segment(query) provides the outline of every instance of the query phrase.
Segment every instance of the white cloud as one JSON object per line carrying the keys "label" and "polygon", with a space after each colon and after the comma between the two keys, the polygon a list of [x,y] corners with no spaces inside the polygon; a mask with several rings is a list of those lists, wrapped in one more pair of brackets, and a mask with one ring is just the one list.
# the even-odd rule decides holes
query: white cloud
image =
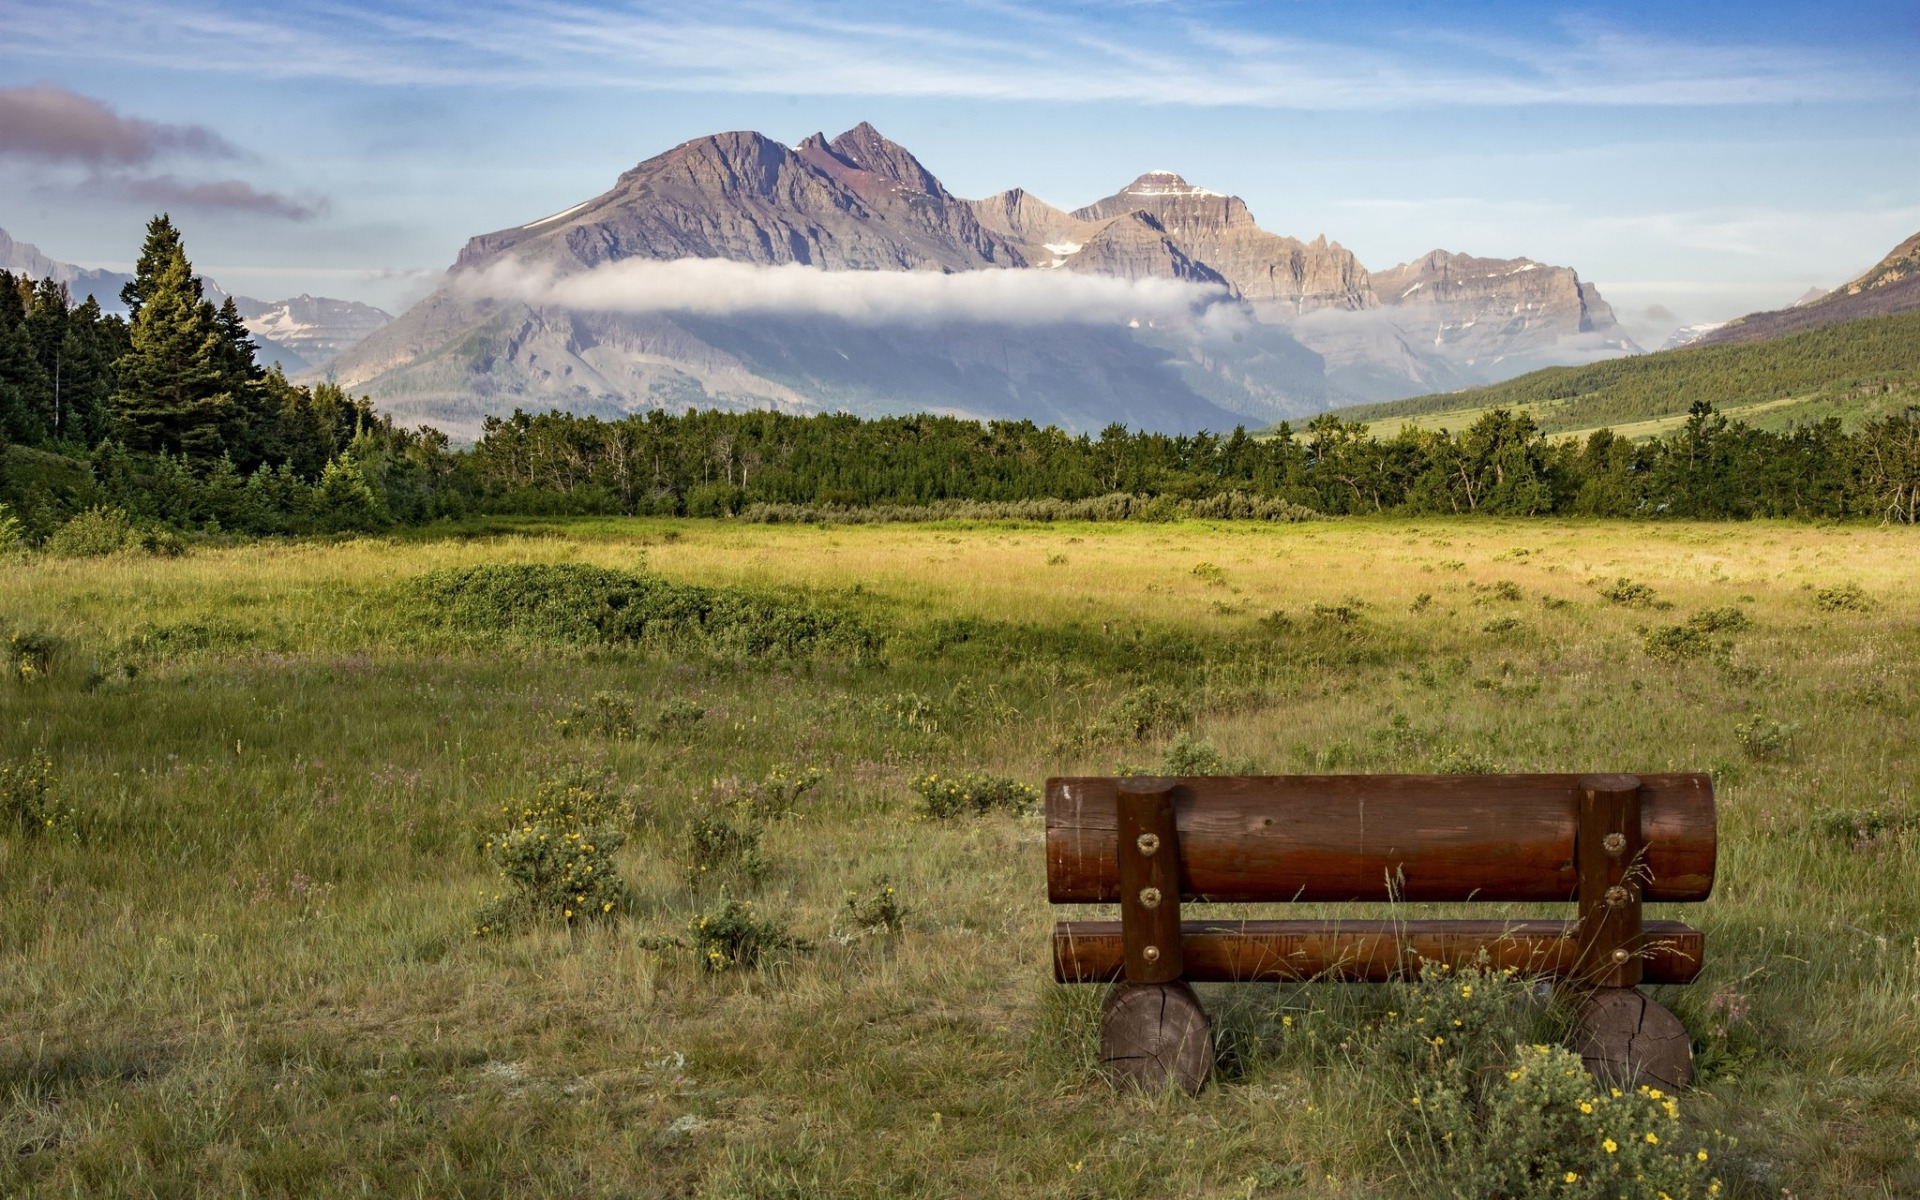
{"label": "white cloud", "polygon": [[632,313],[674,311],[706,316],[763,313],[823,315],[862,324],[931,325],[954,321],[994,324],[1113,324],[1184,319],[1227,295],[1221,288],[1163,279],[1128,280],[1062,271],[1038,272],[987,269],[950,274],[927,271],[827,271],[800,265],[762,266],[718,259],[637,260],[629,259],[569,275],[505,261],[456,275],[448,286],[462,298],[504,300],[583,311]]}
{"label": "white cloud", "polygon": [[277,9],[267,18],[249,8],[150,0],[72,0],[60,5],[1,5],[14,54],[64,58],[79,44],[99,58],[271,77],[319,77],[385,84],[532,86],[634,90],[1256,106],[1317,109],[1379,109],[1427,105],[1710,105],[1913,94],[1913,82],[1807,48],[1644,37],[1589,21],[1565,21],[1532,39],[1475,37],[1432,28],[1374,22],[1365,45],[1331,38],[1280,37],[1168,12],[1137,10],[1123,23],[1102,12],[1062,12],[1008,1],[923,9],[916,21],[893,15],[847,16],[848,6],[716,0],[694,7],[656,2],[474,5],[422,0],[408,9],[357,2]]}

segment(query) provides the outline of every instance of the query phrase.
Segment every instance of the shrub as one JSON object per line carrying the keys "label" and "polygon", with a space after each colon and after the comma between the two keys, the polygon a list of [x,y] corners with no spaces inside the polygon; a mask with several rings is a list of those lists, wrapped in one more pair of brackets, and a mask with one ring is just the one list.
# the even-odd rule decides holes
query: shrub
{"label": "shrub", "polygon": [[632,740],[638,735],[639,729],[632,699],[622,694],[603,691],[595,694],[587,704],[573,704],[568,713],[555,722],[556,729],[563,737],[592,735],[621,740]]}
{"label": "shrub", "polygon": [[821,785],[826,777],[826,772],[813,766],[795,773],[785,766],[776,766],[760,781],[744,789],[741,802],[756,818],[780,820],[796,812],[801,799]]}
{"label": "shrub", "polygon": [[1359,621],[1366,602],[1356,597],[1350,597],[1339,604],[1316,603],[1311,606],[1311,614],[1316,620],[1341,625],[1349,625]]}
{"label": "shrub", "polygon": [[0,503],[0,556],[12,555],[25,549],[26,528],[8,504]]}
{"label": "shrub", "polygon": [[1846,843],[1853,849],[1863,851],[1900,838],[1912,831],[1920,829],[1920,812],[1901,805],[1845,810],[1822,808],[1813,813],[1812,827],[1826,836]]}
{"label": "shrub", "polygon": [[1257,766],[1248,758],[1224,759],[1209,740],[1196,740],[1184,733],[1178,735],[1163,755],[1160,773],[1176,776],[1199,776],[1253,774]]}
{"label": "shrub", "polygon": [[644,644],[697,647],[744,657],[801,657],[833,653],[861,656],[877,650],[881,639],[855,615],[827,610],[807,600],[770,597],[741,590],[676,584],[652,575],[574,564],[501,564],[430,571],[408,585],[413,608],[422,623],[482,636],[511,635],[542,642],[582,644]]}
{"label": "shrub", "polygon": [[923,799],[928,815],[937,819],[946,819],[968,815],[983,815],[997,811],[1019,814],[1029,811],[1039,800],[1039,793],[1032,787],[1008,778],[972,772],[956,776],[927,775],[913,780],[911,786]]}
{"label": "shrub", "polygon": [[683,697],[674,697],[666,701],[655,714],[653,721],[654,730],[661,737],[683,735],[699,725],[706,717],[706,710],[702,705]]}
{"label": "shrub", "polygon": [[1192,567],[1190,573],[1194,576],[1201,579],[1211,586],[1226,586],[1226,578],[1224,569],[1210,562],[1202,562]]}
{"label": "shrub", "polygon": [[1792,736],[1800,726],[1793,723],[1781,723],[1756,713],[1749,721],[1735,725],[1735,739],[1750,758],[1765,760],[1785,757],[1790,752]]}
{"label": "shrub", "polygon": [[4,646],[7,672],[22,683],[30,683],[45,679],[51,671],[60,649],[60,642],[50,635],[31,631],[12,631],[8,636]]}
{"label": "shrub", "polygon": [[0,761],[0,822],[10,825],[16,833],[29,837],[76,832],[76,813],[72,808],[61,808],[51,795],[54,781],[51,761],[26,759],[15,761]]}
{"label": "shrub", "polygon": [[1747,628],[1752,623],[1744,611],[1736,606],[1723,606],[1700,612],[1690,617],[1686,623],[1688,627],[1704,633],[1736,632]]}
{"label": "shrub", "polygon": [[1626,577],[1619,577],[1614,583],[1600,588],[1600,595],[1612,603],[1631,608],[1651,608],[1657,600],[1654,588]]}
{"label": "shrub", "polygon": [[502,809],[509,826],[487,838],[483,848],[508,887],[484,902],[475,924],[475,936],[511,933],[539,920],[559,920],[569,925],[613,917],[624,905],[627,891],[612,855],[626,840],[622,825],[631,822],[635,815],[632,803],[573,779],[540,783],[532,800]]}
{"label": "shrub", "polygon": [[865,890],[849,889],[843,907],[843,913],[855,934],[897,934],[902,927],[907,913],[889,876],[880,875]]}
{"label": "shrub", "polygon": [[1670,625],[1648,631],[1643,638],[1643,648],[1648,655],[1663,662],[1675,662],[1705,655],[1715,647],[1705,632],[1690,625]]}
{"label": "shrub", "polygon": [[761,849],[763,827],[750,811],[743,811],[737,806],[707,803],[694,812],[685,836],[685,863],[689,885],[698,888],[709,880],[731,873],[743,877],[750,883],[759,881],[769,864]]}
{"label": "shrub", "polygon": [[1108,704],[1094,724],[1093,730],[1097,735],[1129,737],[1142,740],[1152,732],[1186,721],[1190,714],[1188,707],[1179,697],[1171,695],[1152,685],[1144,685]]}
{"label": "shrub", "polygon": [[140,539],[128,515],[123,509],[103,506],[90,508],[76,515],[56,529],[47,542],[47,552],[59,557],[91,557],[130,552],[140,545]]}
{"label": "shrub", "polygon": [[[1411,1099],[1414,1127],[1427,1135],[1434,1159],[1434,1180],[1459,1200],[1532,1200],[1537,1197],[1598,1198],[1662,1196],[1672,1200],[1717,1196],[1721,1184],[1710,1177],[1709,1151],[1684,1137],[1675,1100],[1648,1086],[1629,1093],[1595,1084],[1577,1055],[1560,1046],[1533,1044],[1513,1047],[1507,1060],[1470,1078],[1446,1077],[1420,1089]],[[1434,1037],[1436,1053],[1443,1051],[1442,1035]]]}
{"label": "shrub", "polygon": [[757,918],[751,901],[726,900],[719,908],[694,918],[688,928],[703,969],[714,972],[757,967],[771,952],[805,948],[805,943],[789,935],[784,923],[772,918]]}
{"label": "shrub", "polygon": [[1495,619],[1486,623],[1482,628],[1483,632],[1497,636],[1515,636],[1525,633],[1527,629],[1526,624],[1517,618],[1509,616]]}
{"label": "shrub", "polygon": [[1818,589],[1815,595],[1815,606],[1823,611],[1864,613],[1873,609],[1873,601],[1856,582]]}

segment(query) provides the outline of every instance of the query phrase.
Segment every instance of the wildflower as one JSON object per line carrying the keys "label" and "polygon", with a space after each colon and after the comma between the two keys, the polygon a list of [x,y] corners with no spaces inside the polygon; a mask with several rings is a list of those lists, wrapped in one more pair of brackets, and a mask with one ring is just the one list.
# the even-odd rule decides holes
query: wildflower
{"label": "wildflower", "polygon": [[1417,1096],[1412,1097],[1411,1102],[1414,1106],[1418,1106],[1422,1103],[1420,1097],[1416,1095]]}
{"label": "wildflower", "polygon": [[1283,1026],[1290,1028],[1293,1024],[1293,1018],[1289,1015],[1287,1016],[1283,1016]]}
{"label": "wildflower", "polygon": [[1708,1152],[1703,1148],[1696,1151],[1696,1159],[1701,1162],[1706,1162],[1708,1159]]}
{"label": "wildflower", "polygon": [[1609,1154],[1615,1153],[1618,1149],[1617,1143],[1612,1138],[1607,1138],[1602,1143],[1605,1151]]}
{"label": "wildflower", "polygon": [[1578,1181],[1579,1177],[1578,1173],[1570,1170],[1565,1175],[1563,1181],[1570,1184]]}
{"label": "wildflower", "polygon": [[1644,1140],[1651,1145],[1657,1145],[1659,1141],[1658,1135],[1650,1131],[1644,1135]]}
{"label": "wildflower", "polygon": [[1590,1115],[1594,1111],[1593,1106],[1590,1102],[1582,1101],[1579,1105],[1579,1109],[1583,1115]]}

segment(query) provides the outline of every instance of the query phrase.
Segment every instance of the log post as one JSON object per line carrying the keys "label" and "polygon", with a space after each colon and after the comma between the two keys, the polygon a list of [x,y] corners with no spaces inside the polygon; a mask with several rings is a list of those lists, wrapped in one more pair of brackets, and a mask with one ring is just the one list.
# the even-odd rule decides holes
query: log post
{"label": "log post", "polygon": [[1174,783],[1163,779],[1130,778],[1119,781],[1116,848],[1120,894],[1124,980],[1113,988],[1102,1007],[1102,1065],[1115,1080],[1155,1093],[1171,1085],[1193,1095],[1203,1088],[1211,1072],[1214,1056],[1210,1022],[1193,989],[1183,981],[1184,959],[1180,913],[1181,889],[1180,847],[1173,803]]}
{"label": "log post", "polygon": [[1579,817],[1575,842],[1575,858],[1578,875],[1579,977],[1590,985],[1603,988],[1631,987],[1640,983],[1644,972],[1638,954],[1642,928],[1641,882],[1635,873],[1643,851],[1639,802],[1640,780],[1633,775],[1588,775],[1579,780]]}

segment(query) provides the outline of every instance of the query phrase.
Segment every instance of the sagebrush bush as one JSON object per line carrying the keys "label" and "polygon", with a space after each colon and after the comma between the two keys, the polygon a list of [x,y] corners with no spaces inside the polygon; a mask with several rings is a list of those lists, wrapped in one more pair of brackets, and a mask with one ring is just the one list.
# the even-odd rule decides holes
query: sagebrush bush
{"label": "sagebrush bush", "polygon": [[1643,638],[1643,648],[1648,655],[1662,662],[1676,662],[1705,655],[1715,649],[1713,641],[1702,629],[1689,625],[1667,625],[1647,631]]}
{"label": "sagebrush bush", "polygon": [[1160,765],[1162,774],[1177,776],[1200,776],[1254,774],[1258,767],[1252,759],[1243,757],[1224,758],[1210,740],[1197,740],[1183,733],[1176,737],[1164,753]]}
{"label": "sagebrush bush", "polygon": [[1735,632],[1748,628],[1751,622],[1745,611],[1736,606],[1723,606],[1705,610],[1690,617],[1686,623],[1689,627],[1705,633]]}
{"label": "sagebrush bush", "polygon": [[818,767],[809,767],[796,772],[782,765],[773,767],[761,780],[742,789],[740,803],[754,818],[778,821],[794,814],[803,798],[815,790],[825,781],[827,773]]}
{"label": "sagebrush bush", "polygon": [[910,784],[923,800],[927,814],[937,819],[1002,812],[1018,814],[1030,811],[1039,801],[1039,792],[1032,787],[1009,778],[974,772],[967,772],[956,776],[930,774],[914,779]]}

